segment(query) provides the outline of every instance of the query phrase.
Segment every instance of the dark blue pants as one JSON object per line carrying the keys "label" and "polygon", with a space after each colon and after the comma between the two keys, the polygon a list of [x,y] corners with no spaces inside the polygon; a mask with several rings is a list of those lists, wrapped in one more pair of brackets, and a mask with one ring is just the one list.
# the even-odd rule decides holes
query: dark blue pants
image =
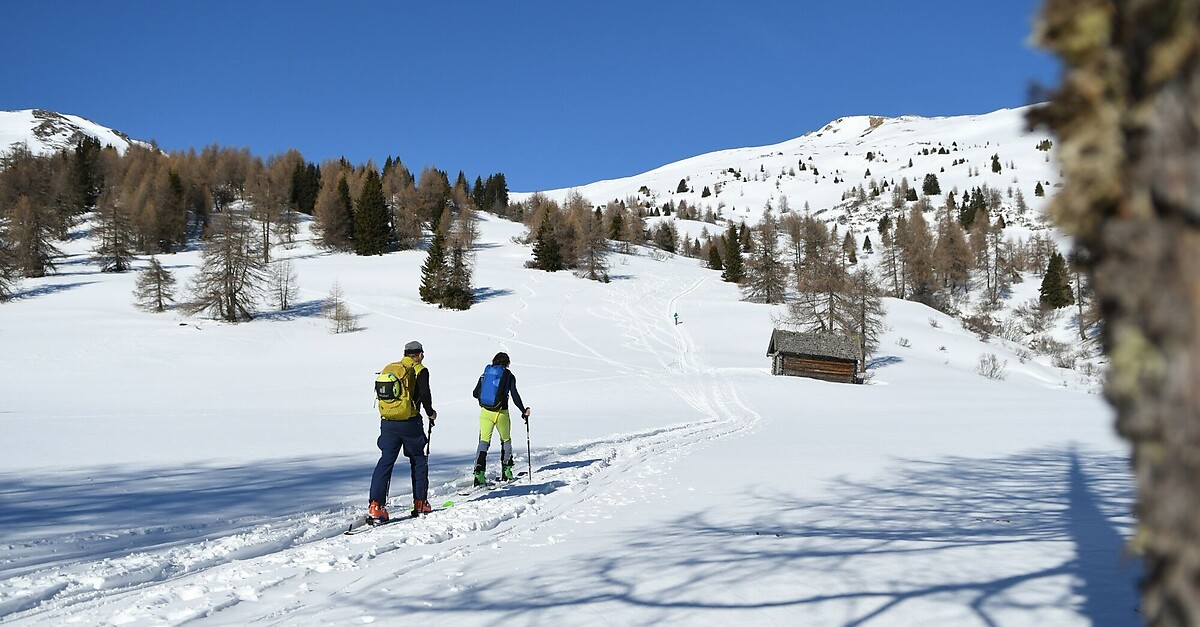
{"label": "dark blue pants", "polygon": [[410,465],[413,496],[414,500],[427,500],[428,484],[428,459],[425,453],[426,439],[422,416],[417,416],[407,420],[381,420],[380,435],[377,442],[381,455],[373,474],[369,499],[383,504],[387,502],[393,468],[402,447]]}

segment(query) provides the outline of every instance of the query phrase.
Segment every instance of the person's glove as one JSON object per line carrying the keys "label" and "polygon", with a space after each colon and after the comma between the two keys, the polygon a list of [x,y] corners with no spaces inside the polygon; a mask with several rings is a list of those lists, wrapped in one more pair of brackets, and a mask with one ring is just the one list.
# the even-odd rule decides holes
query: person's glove
{"label": "person's glove", "polygon": [[431,411],[428,416],[431,428],[435,424],[437,415],[437,411]]}
{"label": "person's glove", "polygon": [[525,423],[528,424],[529,417],[530,417],[531,410],[532,409],[527,407],[522,413],[522,417]]}

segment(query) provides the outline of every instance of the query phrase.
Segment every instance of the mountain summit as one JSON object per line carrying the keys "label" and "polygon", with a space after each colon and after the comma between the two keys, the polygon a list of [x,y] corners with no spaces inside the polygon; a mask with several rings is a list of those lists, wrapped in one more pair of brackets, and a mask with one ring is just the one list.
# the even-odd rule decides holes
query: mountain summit
{"label": "mountain summit", "polygon": [[14,145],[24,144],[33,154],[45,154],[71,148],[83,137],[94,137],[103,145],[111,145],[123,153],[132,143],[147,144],[132,139],[124,133],[103,126],[82,117],[40,109],[0,111],[0,154],[7,152]]}
{"label": "mountain summit", "polygon": [[[871,229],[884,208],[891,206],[892,191],[905,182],[935,207],[944,205],[947,193],[955,190],[957,201],[974,188],[999,191],[1006,223],[1033,223],[1061,179],[1049,131],[1029,129],[1026,119],[1030,106],[981,114],[946,117],[903,117],[856,116],[842,117],[804,135],[772,145],[727,149],[691,157],[628,177],[598,181],[576,187],[537,192],[560,203],[573,191],[596,204],[631,199],[656,209],[683,203],[702,214],[711,210],[730,220],[755,223],[767,205],[778,211],[811,209],[814,214],[828,212],[826,219],[837,218],[862,230]],[[526,201],[533,192],[513,192],[510,200]]]}

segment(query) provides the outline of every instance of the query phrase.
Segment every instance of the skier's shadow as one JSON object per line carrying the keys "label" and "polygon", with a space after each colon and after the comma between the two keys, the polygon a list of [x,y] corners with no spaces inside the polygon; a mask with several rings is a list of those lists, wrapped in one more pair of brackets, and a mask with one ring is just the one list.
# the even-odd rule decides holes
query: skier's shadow
{"label": "skier's shadow", "polygon": [[495,489],[481,496],[477,500],[481,501],[514,496],[548,495],[565,486],[569,483],[561,480],[554,480],[541,483],[527,483],[515,482]]}
{"label": "skier's shadow", "polygon": [[601,459],[589,459],[587,460],[568,461],[558,462],[541,467],[538,471],[548,471],[573,468],[581,468],[593,465],[604,460]]}

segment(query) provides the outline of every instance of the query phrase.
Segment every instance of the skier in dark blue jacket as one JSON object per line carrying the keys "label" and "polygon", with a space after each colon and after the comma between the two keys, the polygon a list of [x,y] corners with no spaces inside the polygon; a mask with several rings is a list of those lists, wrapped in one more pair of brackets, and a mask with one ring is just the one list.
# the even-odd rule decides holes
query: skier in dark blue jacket
{"label": "skier in dark blue jacket", "polygon": [[[473,397],[480,401],[480,439],[477,450],[477,457],[474,467],[474,486],[486,485],[485,469],[487,452],[490,447],[493,431],[499,431],[501,443],[501,479],[507,481],[514,480],[509,401],[510,397],[527,425],[531,410],[524,405],[517,389],[515,376],[508,368],[511,360],[506,352],[499,352],[494,357],[491,364],[480,378],[473,392]],[[495,390],[485,390],[485,386],[492,386]],[[487,400],[492,400],[491,404],[484,403]]]}

